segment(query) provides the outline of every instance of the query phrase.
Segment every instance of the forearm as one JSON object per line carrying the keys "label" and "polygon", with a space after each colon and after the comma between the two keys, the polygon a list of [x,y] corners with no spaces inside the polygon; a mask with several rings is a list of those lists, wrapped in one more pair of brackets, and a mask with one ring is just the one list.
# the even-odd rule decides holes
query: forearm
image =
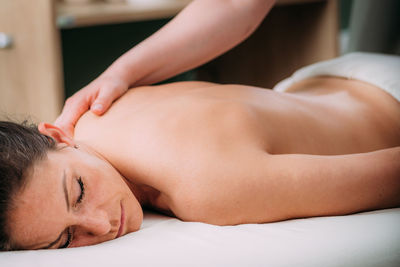
{"label": "forearm", "polygon": [[250,35],[262,20],[273,4],[275,0],[253,0],[249,1],[237,0],[196,0],[191,3],[169,23],[157,32],[122,56],[107,69],[106,73],[122,77],[131,85],[139,85],[155,83],[200,65],[225,52],[233,47]]}
{"label": "forearm", "polygon": [[400,147],[388,149],[367,153],[334,156],[294,155],[270,155],[268,162],[268,179],[272,179],[270,185],[272,185],[270,199],[271,206],[278,216],[290,218],[314,216],[347,214],[367,210],[395,207],[400,206]]}

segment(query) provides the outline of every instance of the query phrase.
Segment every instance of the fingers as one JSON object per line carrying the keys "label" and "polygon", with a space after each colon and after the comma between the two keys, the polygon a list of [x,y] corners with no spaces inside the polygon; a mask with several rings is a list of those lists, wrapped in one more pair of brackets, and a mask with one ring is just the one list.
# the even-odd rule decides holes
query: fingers
{"label": "fingers", "polygon": [[74,128],[77,121],[83,113],[88,110],[90,104],[88,98],[83,95],[78,93],[72,96],[66,100],[64,107],[61,114],[56,120],[54,124],[65,131],[66,134],[72,139],[74,135]]}
{"label": "fingers", "polygon": [[75,93],[72,97],[68,98],[60,115],[56,120],[54,124],[65,131],[68,136],[72,138],[74,134],[74,128],[77,121],[86,111],[90,110],[97,115],[103,115],[109,108],[114,100],[118,98],[128,90],[128,84],[123,81],[118,79],[115,77],[106,77],[106,76],[97,79],[86,87]]}
{"label": "fingers", "polygon": [[90,110],[97,115],[101,115],[106,111],[107,111],[113,102],[123,94],[127,91],[128,88],[124,86],[120,86],[122,87],[108,88],[102,88],[99,92],[95,100],[92,105],[91,104]]}

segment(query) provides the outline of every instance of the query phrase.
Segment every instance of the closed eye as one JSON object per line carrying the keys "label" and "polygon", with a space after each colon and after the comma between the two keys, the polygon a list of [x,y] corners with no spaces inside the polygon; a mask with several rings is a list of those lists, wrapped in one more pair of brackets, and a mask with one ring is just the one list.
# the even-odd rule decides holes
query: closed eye
{"label": "closed eye", "polygon": [[84,197],[85,193],[85,186],[83,182],[81,177],[80,176],[77,180],[78,183],[80,187],[80,194],[76,202],[76,204],[77,204],[81,203]]}
{"label": "closed eye", "polygon": [[[85,186],[83,182],[81,177],[80,176],[77,180],[78,183],[80,187],[80,193],[75,205],[77,205],[81,203],[84,197],[85,193]],[[71,244],[73,237],[72,230],[73,229],[69,228],[67,230],[67,239],[65,243],[61,246],[58,248],[66,248]]]}
{"label": "closed eye", "polygon": [[63,248],[67,248],[70,244],[72,241],[72,235],[71,230],[69,227],[67,230],[67,239],[65,243],[61,246],[59,247],[60,249]]}

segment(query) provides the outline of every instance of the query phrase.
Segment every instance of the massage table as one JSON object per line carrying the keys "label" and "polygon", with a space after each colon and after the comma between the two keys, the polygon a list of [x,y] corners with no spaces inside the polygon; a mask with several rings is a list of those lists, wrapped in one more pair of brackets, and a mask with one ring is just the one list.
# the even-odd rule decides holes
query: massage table
{"label": "massage table", "polygon": [[290,220],[280,222],[260,224],[246,224],[234,226],[218,226],[195,222],[187,222],[145,210],[143,224],[139,231],[97,245],[77,248],[49,250],[0,252],[0,266],[57,266],[61,267],[92,266],[100,267],[119,266],[309,266],[327,267],[336,266],[366,267],[371,266],[400,266],[400,208],[394,208],[341,216],[319,217]]}

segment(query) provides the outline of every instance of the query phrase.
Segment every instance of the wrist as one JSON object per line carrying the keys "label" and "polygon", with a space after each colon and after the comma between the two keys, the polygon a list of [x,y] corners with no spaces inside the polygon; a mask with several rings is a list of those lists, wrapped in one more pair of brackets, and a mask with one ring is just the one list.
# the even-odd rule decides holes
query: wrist
{"label": "wrist", "polygon": [[154,53],[150,51],[158,50],[156,48],[152,48],[149,44],[143,45],[145,41],[137,45],[120,57],[110,65],[104,73],[105,75],[117,77],[128,84],[128,86],[134,86],[136,83],[155,71],[155,70],[160,64],[160,58],[154,58]]}
{"label": "wrist", "polygon": [[128,87],[135,83],[135,79],[132,74],[134,72],[127,72],[126,69],[116,66],[115,67],[113,63],[112,65],[105,70],[100,76],[99,78],[101,77],[103,78],[108,77],[118,80],[123,83]]}

